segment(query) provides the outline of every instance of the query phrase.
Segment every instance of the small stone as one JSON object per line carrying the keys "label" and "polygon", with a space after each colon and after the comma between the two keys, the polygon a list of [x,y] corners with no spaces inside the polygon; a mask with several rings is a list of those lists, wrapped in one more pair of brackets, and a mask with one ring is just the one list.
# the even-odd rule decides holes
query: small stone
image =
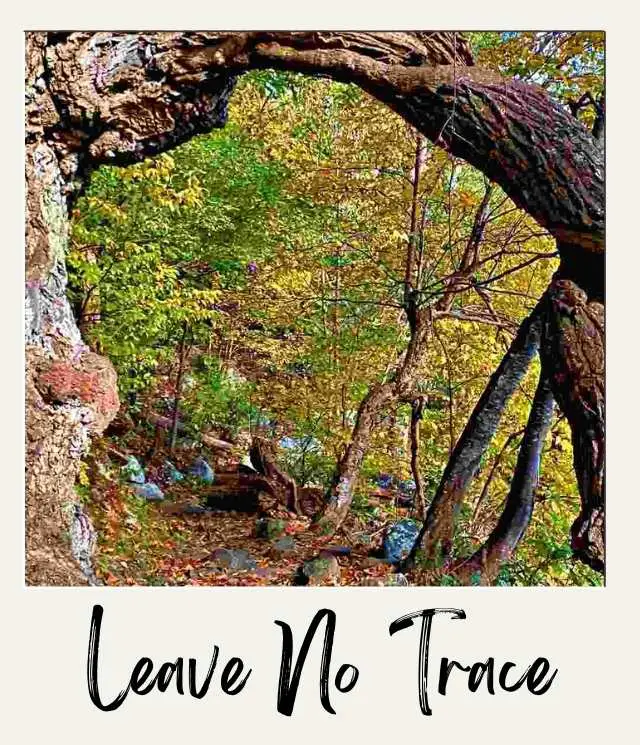
{"label": "small stone", "polygon": [[163,464],[161,468],[161,476],[162,480],[170,484],[179,482],[184,479],[184,475],[178,470],[174,464],[167,460]]}
{"label": "small stone", "polygon": [[409,583],[405,575],[399,573],[397,574],[392,574],[385,577],[378,577],[366,578],[361,581],[360,586],[390,587],[399,586],[409,586]]}
{"label": "small stone", "polygon": [[148,482],[141,484],[137,484],[134,486],[134,490],[137,495],[144,498],[148,501],[160,501],[164,500],[164,495],[158,485],[152,482]]}
{"label": "small stone", "polygon": [[145,484],[145,474],[143,468],[135,456],[129,456],[126,464],[122,469],[128,481],[132,483],[141,484]]}
{"label": "small stone", "polygon": [[224,568],[237,571],[254,571],[257,567],[256,561],[252,559],[247,551],[243,549],[216,549],[213,553],[212,558],[215,563]]}
{"label": "small stone", "polygon": [[400,573],[389,575],[386,579],[385,586],[409,586],[410,583],[405,575]]}
{"label": "small stone", "polygon": [[286,522],[280,519],[260,518],[256,521],[255,528],[255,535],[259,538],[265,538],[269,540],[273,540],[282,536],[285,532],[286,526]]}
{"label": "small stone", "polygon": [[334,585],[339,583],[340,573],[340,568],[335,555],[322,550],[317,557],[311,560],[304,562],[302,569],[302,573],[307,580],[307,584],[314,586],[325,585]]}
{"label": "small stone", "polygon": [[189,475],[194,478],[198,479],[204,483],[211,484],[214,482],[214,473],[212,468],[204,458],[198,457],[190,467],[189,470]]}
{"label": "small stone", "polygon": [[277,574],[277,570],[272,567],[259,567],[255,569],[254,574],[258,577],[266,579],[270,579],[274,578]]}
{"label": "small stone", "polygon": [[384,489],[390,488],[393,484],[394,479],[392,475],[388,474],[379,474],[376,480],[377,485]]}
{"label": "small stone", "polygon": [[284,554],[289,553],[295,550],[296,546],[296,542],[292,536],[284,536],[277,540],[272,546],[272,551],[277,554]]}

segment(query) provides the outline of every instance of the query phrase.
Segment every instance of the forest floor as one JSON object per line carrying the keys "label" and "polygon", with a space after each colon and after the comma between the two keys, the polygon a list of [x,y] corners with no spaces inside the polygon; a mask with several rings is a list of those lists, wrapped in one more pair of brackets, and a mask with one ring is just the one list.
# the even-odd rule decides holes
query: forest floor
{"label": "forest floor", "polygon": [[[367,506],[359,509],[357,500],[342,529],[332,537],[323,536],[311,529],[311,517],[290,512],[284,507],[254,494],[226,493],[222,484],[238,466],[227,459],[218,460],[208,452],[208,459],[216,475],[212,485],[190,479],[163,486],[164,500],[152,503],[137,495],[133,486],[122,479],[122,462],[112,456],[122,444],[104,437],[94,449],[91,463],[81,479],[79,489],[98,534],[95,562],[97,580],[108,585],[298,585],[305,584],[338,585],[390,585],[407,584],[400,575],[394,575],[394,566],[383,559],[382,542],[386,526],[411,515],[409,510],[394,506],[394,499],[386,494],[367,498]],[[179,449],[170,457],[173,464],[185,470],[198,454],[188,449]],[[322,563],[320,574],[309,581],[302,569],[319,556],[331,559]],[[159,451],[145,465],[148,481],[168,455]],[[127,443],[126,456],[144,452],[149,443],[139,439]]]}

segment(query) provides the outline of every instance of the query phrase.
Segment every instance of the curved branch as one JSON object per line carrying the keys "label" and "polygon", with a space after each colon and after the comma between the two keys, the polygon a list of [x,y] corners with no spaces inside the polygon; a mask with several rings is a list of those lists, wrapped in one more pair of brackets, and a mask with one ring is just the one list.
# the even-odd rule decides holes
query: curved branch
{"label": "curved branch", "polygon": [[201,131],[224,123],[226,104],[235,75],[252,68],[275,68],[329,76],[340,81],[355,83],[394,109],[430,140],[480,169],[563,244],[579,246],[582,251],[600,253],[604,251],[604,153],[585,127],[541,89],[473,66],[470,51],[462,35],[453,33],[271,32],[230,33],[193,32],[186,43],[184,33],[103,33],[76,32],[53,44],[49,38],[45,51],[49,105],[36,110],[55,110],[43,125],[71,168],[73,152],[82,154],[89,165],[143,157],[167,149]]}

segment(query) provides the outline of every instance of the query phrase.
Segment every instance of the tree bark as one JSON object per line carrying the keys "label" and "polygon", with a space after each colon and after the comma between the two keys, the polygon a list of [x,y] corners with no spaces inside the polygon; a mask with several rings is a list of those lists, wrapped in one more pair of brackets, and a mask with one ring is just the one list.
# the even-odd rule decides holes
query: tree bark
{"label": "tree bark", "polygon": [[553,392],[571,427],[575,468],[581,500],[581,511],[571,529],[571,543],[576,557],[598,571],[604,571],[605,555],[605,524],[604,468],[605,450],[605,402],[604,379],[605,354],[604,331],[604,304],[590,298],[573,281],[558,278],[553,281],[545,299],[546,309],[542,343],[542,362],[545,373],[550,379]]}
{"label": "tree bark", "polygon": [[453,575],[463,584],[493,584],[502,566],[513,554],[530,523],[534,506],[535,490],[537,485],[544,441],[551,425],[554,407],[554,400],[549,381],[542,375],[538,385],[519,452],[515,473],[503,511],[496,526],[484,544],[473,556],[453,566],[447,573]]}
{"label": "tree bark", "polygon": [[533,312],[522,324],[510,347],[479,400],[449,460],[437,491],[429,506],[425,521],[412,551],[406,561],[407,566],[413,562],[420,547],[428,561],[438,564],[447,559],[451,550],[456,518],[470,483],[478,471],[481,459],[496,431],[507,403],[525,374],[539,347],[542,323],[541,318],[542,304],[539,303]]}
{"label": "tree bark", "polygon": [[426,507],[424,485],[420,469],[419,459],[420,439],[420,424],[423,414],[425,401],[423,397],[419,397],[412,402],[411,413],[410,436],[411,464],[412,475],[415,483],[415,507],[421,519],[425,518]]}

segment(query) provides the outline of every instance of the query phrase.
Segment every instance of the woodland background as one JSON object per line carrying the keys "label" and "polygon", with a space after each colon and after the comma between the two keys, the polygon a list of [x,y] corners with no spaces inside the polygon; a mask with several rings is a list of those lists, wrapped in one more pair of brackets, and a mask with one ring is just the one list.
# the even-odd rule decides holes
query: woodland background
{"label": "woodland background", "polygon": [[[74,209],[68,257],[70,301],[84,340],[116,367],[121,408],[82,466],[75,489],[98,531],[95,565],[98,580],[110,584],[315,584],[388,584],[390,575],[389,535],[397,524],[421,520],[468,418],[523,320],[531,313],[559,264],[555,241],[479,171],[431,144],[391,110],[355,86],[289,72],[259,70],[241,76],[231,97],[227,125],[134,166],[98,168]],[[503,585],[586,585],[602,583],[602,575],[573,558],[568,536],[579,507],[569,426],[555,409],[544,444],[531,523],[513,554],[505,556],[493,581]],[[604,37],[600,32],[470,33],[476,63],[545,88],[590,129],[599,127],[604,89]],[[483,544],[503,510],[540,371],[537,359],[512,398],[459,514],[452,556],[470,556]],[[327,538],[312,523],[352,438],[360,406],[371,390],[389,380],[417,335],[413,314],[432,308],[435,314],[411,378],[410,395],[392,395],[373,419],[349,514]],[[419,560],[407,575],[410,584],[458,584],[460,577]],[[297,504],[286,502],[293,487]]]}

